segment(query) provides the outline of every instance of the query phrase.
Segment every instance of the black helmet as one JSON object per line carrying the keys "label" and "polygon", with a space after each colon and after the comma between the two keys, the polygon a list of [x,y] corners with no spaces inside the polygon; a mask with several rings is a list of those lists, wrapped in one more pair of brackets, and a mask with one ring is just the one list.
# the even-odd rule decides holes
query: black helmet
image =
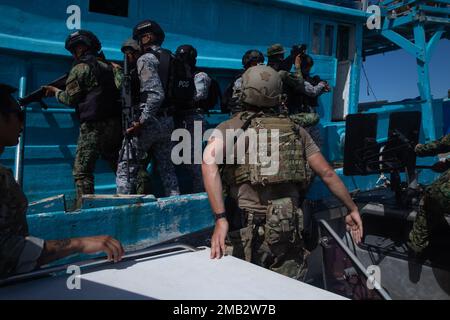
{"label": "black helmet", "polygon": [[255,50],[248,50],[244,55],[242,59],[242,65],[246,68],[248,67],[250,63],[255,61],[258,63],[264,63],[265,57],[264,59],[264,54],[258,50],[254,49]]}
{"label": "black helmet", "polygon": [[182,45],[178,47],[175,53],[175,56],[181,60],[189,63],[195,65],[197,56],[197,51],[192,45],[186,44],[187,45]]}
{"label": "black helmet", "polygon": [[86,45],[92,52],[97,53],[101,50],[101,44],[99,40],[95,35],[95,34],[89,31],[85,30],[79,30],[69,35],[66,40],[65,45],[66,50],[72,52],[76,45],[81,43]]}
{"label": "black helmet", "polygon": [[165,34],[159,24],[151,20],[144,20],[135,26],[133,30],[133,39],[139,42],[140,38],[140,36],[146,33],[153,33],[158,38],[156,43],[154,43],[161,46],[165,39]]}
{"label": "black helmet", "polygon": [[19,113],[23,112],[19,105],[15,98],[13,98],[12,94],[14,94],[17,90],[17,89],[5,84],[0,83],[0,113]]}

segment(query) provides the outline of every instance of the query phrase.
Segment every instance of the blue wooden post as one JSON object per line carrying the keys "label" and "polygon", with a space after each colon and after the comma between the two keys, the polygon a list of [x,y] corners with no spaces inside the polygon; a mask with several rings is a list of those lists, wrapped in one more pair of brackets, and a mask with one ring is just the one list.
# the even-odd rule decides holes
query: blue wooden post
{"label": "blue wooden post", "polygon": [[436,133],[433,106],[429,73],[429,55],[427,55],[427,45],[424,25],[419,22],[414,27],[414,31],[415,45],[419,47],[419,50],[416,57],[417,59],[418,85],[421,98],[424,102],[422,104],[422,123],[426,141],[435,140],[436,138]]}
{"label": "blue wooden post", "polygon": [[[436,140],[436,134],[435,113],[433,109],[433,100],[431,90],[429,71],[429,65],[433,52],[437,46],[437,44],[444,33],[444,27],[438,28],[427,43],[424,21],[414,21],[413,28],[414,43],[390,28],[395,26],[390,20],[385,18],[381,34],[385,37],[405,50],[416,58],[418,77],[418,86],[421,98],[424,102],[422,104],[422,123],[426,141]],[[413,17],[407,17],[413,23]],[[408,21],[402,21],[405,23]]]}

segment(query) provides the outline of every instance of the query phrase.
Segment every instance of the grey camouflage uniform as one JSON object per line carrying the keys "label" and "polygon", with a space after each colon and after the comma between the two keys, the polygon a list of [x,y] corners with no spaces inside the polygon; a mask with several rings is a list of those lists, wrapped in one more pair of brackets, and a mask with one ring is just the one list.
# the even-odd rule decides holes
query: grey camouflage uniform
{"label": "grey camouflage uniform", "polygon": [[[140,82],[140,90],[141,94],[147,94],[146,102],[141,104],[139,121],[143,124],[142,130],[139,135],[131,140],[133,152],[130,155],[130,181],[127,181],[128,173],[127,175],[128,167],[126,157],[122,157],[119,161],[116,180],[118,194],[131,194],[136,192],[136,188],[138,181],[138,175],[142,163],[149,152],[155,160],[157,167],[161,177],[164,190],[166,196],[175,195],[179,194],[178,182],[176,177],[174,165],[171,160],[171,153],[172,147],[171,134],[174,129],[174,124],[173,117],[159,114],[160,109],[165,97],[163,86],[158,74],[159,62],[156,56],[151,53],[146,53],[140,57],[136,64]],[[159,51],[159,47],[154,46],[152,50]]]}
{"label": "grey camouflage uniform", "polygon": [[[201,122],[202,135],[205,129],[205,122],[203,114],[200,111],[193,114],[188,114],[177,117],[177,128],[182,128],[187,129],[191,137],[191,164],[184,165],[192,178],[192,192],[195,193],[204,192],[203,179],[201,169],[201,164],[194,164],[195,141],[194,136],[195,122]],[[195,102],[206,100],[208,96],[211,83],[211,78],[204,72],[200,72],[195,75],[194,80],[196,91],[196,95],[194,99]],[[202,150],[202,145],[196,147]]]}
{"label": "grey camouflage uniform", "polygon": [[15,181],[11,170],[0,166],[0,278],[9,276],[15,273],[22,273],[31,271],[36,267],[37,261],[41,254],[44,246],[44,240],[29,236],[26,218],[26,211],[29,203],[19,185]]}

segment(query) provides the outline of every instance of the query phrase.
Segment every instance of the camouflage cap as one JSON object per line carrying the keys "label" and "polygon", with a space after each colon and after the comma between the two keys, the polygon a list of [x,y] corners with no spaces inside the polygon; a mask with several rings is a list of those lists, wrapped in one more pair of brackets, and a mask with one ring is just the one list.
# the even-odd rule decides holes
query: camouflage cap
{"label": "camouflage cap", "polygon": [[127,48],[131,48],[134,51],[139,52],[141,49],[137,41],[131,38],[125,40],[122,45],[121,50],[124,54]]}
{"label": "camouflage cap", "polygon": [[16,100],[12,95],[13,93],[17,91],[16,89],[8,85],[4,84],[0,84],[0,112],[5,113],[19,113],[23,112],[19,104]]}
{"label": "camouflage cap", "polygon": [[267,50],[267,55],[268,57],[280,54],[284,54],[285,52],[285,51],[284,47],[280,44],[272,44]]}

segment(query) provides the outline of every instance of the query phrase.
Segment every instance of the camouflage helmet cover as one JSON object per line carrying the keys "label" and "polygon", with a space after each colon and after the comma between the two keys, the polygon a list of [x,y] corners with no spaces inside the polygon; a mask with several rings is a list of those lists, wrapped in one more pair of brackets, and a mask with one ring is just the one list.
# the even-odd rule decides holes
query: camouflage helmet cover
{"label": "camouflage helmet cover", "polygon": [[256,65],[258,66],[251,67],[242,75],[242,87],[240,101],[249,105],[261,108],[276,107],[283,101],[283,84],[279,73],[272,68],[264,65]]}

